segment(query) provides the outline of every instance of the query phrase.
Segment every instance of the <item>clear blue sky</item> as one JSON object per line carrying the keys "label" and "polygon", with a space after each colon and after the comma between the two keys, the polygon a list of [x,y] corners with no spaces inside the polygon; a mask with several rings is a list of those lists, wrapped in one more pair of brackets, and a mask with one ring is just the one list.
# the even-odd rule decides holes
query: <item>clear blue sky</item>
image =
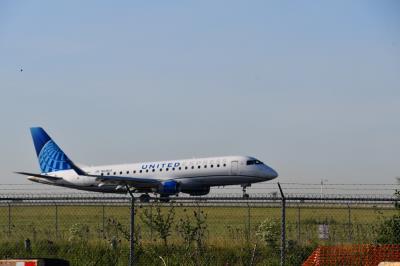
{"label": "clear blue sky", "polygon": [[25,183],[24,177],[12,174],[14,170],[39,171],[28,127],[42,125],[75,162],[91,165],[164,159],[237,154],[254,155],[280,172],[280,182],[319,182],[322,177],[332,183],[394,183],[394,177],[400,175],[400,1],[118,1],[0,1],[0,109],[1,135],[0,174],[2,183]]}

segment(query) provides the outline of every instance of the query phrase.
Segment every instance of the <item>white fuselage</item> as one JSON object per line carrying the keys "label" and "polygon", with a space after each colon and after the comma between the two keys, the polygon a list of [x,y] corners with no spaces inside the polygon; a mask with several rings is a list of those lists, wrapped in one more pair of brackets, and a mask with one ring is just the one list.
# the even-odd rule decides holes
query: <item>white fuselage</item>
{"label": "white fuselage", "polygon": [[[176,160],[127,164],[97,166],[91,167],[82,167],[82,169],[91,175],[102,176],[119,176],[137,178],[144,178],[153,179],[161,181],[172,180],[179,182],[182,188],[188,191],[193,187],[206,187],[232,185],[249,185],[253,183],[271,180],[277,177],[277,173],[271,168],[252,157],[244,156],[227,156],[225,157],[215,157],[192,159]],[[117,185],[103,184],[98,181],[96,177],[77,175],[74,170],[67,170],[50,173],[46,175],[62,178],[54,181],[44,180],[38,177],[29,177],[30,180],[37,182],[86,190],[104,192],[116,192]],[[259,162],[257,163],[248,163],[250,162]]]}

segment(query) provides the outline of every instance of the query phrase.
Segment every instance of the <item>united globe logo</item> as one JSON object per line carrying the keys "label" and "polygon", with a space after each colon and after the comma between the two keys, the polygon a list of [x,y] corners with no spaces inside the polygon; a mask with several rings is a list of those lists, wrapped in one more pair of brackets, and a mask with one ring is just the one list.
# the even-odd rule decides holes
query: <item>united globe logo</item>
{"label": "united globe logo", "polygon": [[39,156],[38,156],[40,167],[43,173],[53,172],[56,171],[72,169],[71,165],[68,163],[69,159],[68,158],[57,145],[54,141],[50,140],[43,146],[43,147],[40,152]]}

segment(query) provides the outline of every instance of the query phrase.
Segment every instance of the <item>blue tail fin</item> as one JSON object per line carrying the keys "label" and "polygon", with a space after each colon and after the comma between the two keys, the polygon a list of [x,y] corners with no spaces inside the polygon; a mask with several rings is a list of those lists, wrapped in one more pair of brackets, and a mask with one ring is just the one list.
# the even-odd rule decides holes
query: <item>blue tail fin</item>
{"label": "blue tail fin", "polygon": [[41,127],[32,127],[30,129],[34,144],[39,163],[42,173],[46,173],[58,171],[65,170],[73,169],[72,163],[67,156],[50,137]]}

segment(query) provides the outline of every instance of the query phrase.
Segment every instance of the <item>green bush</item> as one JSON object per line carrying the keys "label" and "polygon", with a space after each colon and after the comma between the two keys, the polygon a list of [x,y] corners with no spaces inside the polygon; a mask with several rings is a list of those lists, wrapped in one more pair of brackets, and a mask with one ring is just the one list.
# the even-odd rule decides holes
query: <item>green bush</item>
{"label": "green bush", "polygon": [[160,206],[156,206],[156,212],[154,215],[151,210],[145,209],[140,217],[143,223],[150,228],[156,231],[161,239],[162,239],[165,247],[169,246],[168,245],[168,239],[171,235],[172,231],[172,227],[174,223],[175,213],[174,206],[171,205],[169,209],[163,212]]}
{"label": "green bush", "polygon": [[78,241],[82,241],[87,242],[89,238],[89,226],[85,224],[77,223],[71,226],[69,230],[69,241],[73,242]]}
{"label": "green bush", "polygon": [[377,243],[384,244],[400,244],[400,215],[395,215],[393,216],[385,219],[381,222],[377,228]]}
{"label": "green bush", "polygon": [[[186,246],[186,249],[190,249],[193,242],[195,242],[197,246],[198,250],[202,250],[204,245],[205,239],[205,235],[207,231],[207,222],[206,224],[207,215],[202,211],[193,211],[193,220],[187,215],[180,219],[176,225],[176,229],[179,234],[183,239]],[[186,210],[183,211],[186,212]]]}
{"label": "green bush", "polygon": [[[47,241],[32,241],[32,252],[25,252],[23,245],[23,241],[18,242],[0,242],[0,259],[9,258],[33,257],[50,258],[61,258],[69,261],[71,266],[86,265],[128,265],[129,249],[128,245],[124,242],[115,249],[110,246],[107,241],[85,242],[79,242],[59,241],[55,242]],[[135,258],[137,265],[163,265],[161,258],[165,261],[167,265],[191,265],[195,266],[206,265],[249,265],[252,255],[251,249],[247,245],[233,246],[205,246],[201,256],[189,253],[184,245],[172,245],[165,247],[163,243],[153,243],[151,244],[146,244],[143,249],[135,249]],[[253,265],[279,265],[279,251],[266,246],[257,248],[257,250]],[[292,265],[301,265],[300,257],[297,255],[290,258]]]}
{"label": "green bush", "polygon": [[280,228],[279,224],[275,219],[271,219],[267,218],[259,225],[257,229],[256,234],[259,238],[270,246],[272,247],[276,247],[280,234]]}

